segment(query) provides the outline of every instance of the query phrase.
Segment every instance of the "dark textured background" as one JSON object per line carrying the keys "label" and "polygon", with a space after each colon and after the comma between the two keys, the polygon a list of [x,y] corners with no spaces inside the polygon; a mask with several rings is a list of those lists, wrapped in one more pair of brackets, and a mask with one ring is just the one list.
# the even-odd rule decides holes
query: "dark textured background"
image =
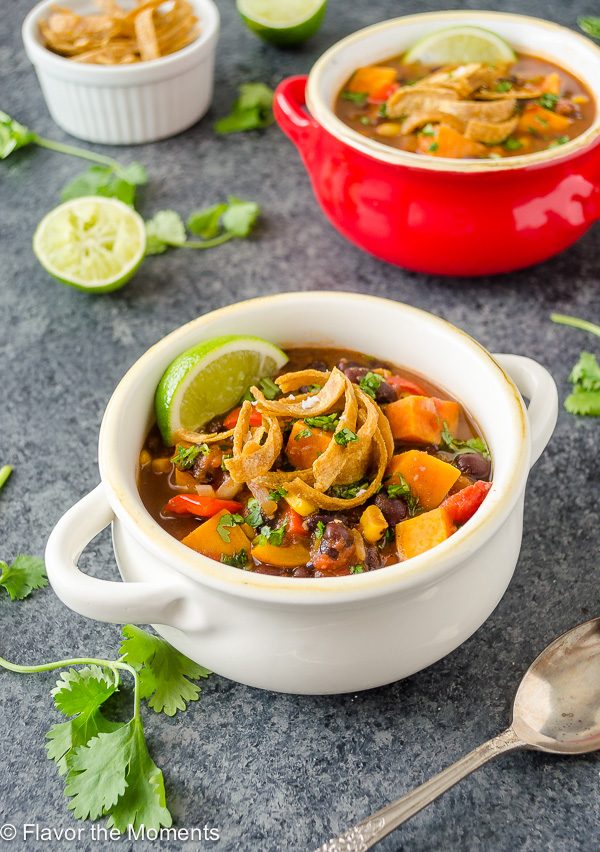
{"label": "dark textured background", "polygon": [[[97,483],[96,442],[103,409],[119,378],[148,346],[191,317],[237,300],[280,291],[328,288],[379,294],[427,308],[466,329],[492,350],[527,354],[550,368],[564,398],[569,370],[582,348],[598,348],[594,339],[548,322],[552,309],[599,320],[597,225],[571,251],[535,269],[491,280],[444,280],[407,273],[378,262],[346,243],[320,216],[298,156],[277,128],[218,139],[210,128],[215,115],[226,112],[239,82],[258,79],[274,85],[286,74],[307,71],[322,50],[351,31],[392,15],[443,8],[444,2],[332,1],[323,30],[304,48],[286,53],[264,45],[243,28],[230,1],[221,0],[222,32],[217,67],[215,108],[203,122],[178,138],[114,154],[127,162],[136,157],[147,165],[152,180],[141,198],[143,214],[171,206],[184,213],[231,193],[260,201],[265,215],[255,237],[204,253],[177,252],[149,259],[138,276],[120,293],[93,298],[53,283],[39,267],[29,245],[40,215],[56,204],[61,186],[81,167],[77,161],[40,150],[26,150],[0,165],[0,376],[0,461],[14,463],[17,471],[0,497],[0,558],[10,559],[21,550],[40,554],[58,516]],[[523,550],[515,577],[500,606],[476,635],[446,659],[404,682],[358,695],[316,698],[267,694],[212,676],[199,703],[172,719],[145,713],[151,750],[164,771],[169,803],[178,826],[217,826],[223,850],[307,850],[427,778],[506,725],[514,689],[532,657],[560,631],[598,612],[598,422],[561,414],[555,437],[531,475],[527,496]],[[600,761],[595,757],[564,759],[525,753],[509,756],[481,770],[381,844],[385,850],[584,850],[597,846],[600,827]],[[53,675],[25,677],[0,672],[0,822],[33,822],[56,827],[77,825],[67,811],[60,778],[44,754],[44,732],[57,718],[49,696]],[[19,604],[0,596],[0,653],[15,661],[30,662],[81,654],[115,655],[119,628],[86,620],[66,610],[48,589]],[[37,81],[20,44],[19,27],[31,1],[14,0],[2,4],[0,107],[44,134],[64,138],[48,116]],[[478,0],[472,6],[526,12],[574,26],[577,15],[599,12],[593,0],[486,3]],[[111,578],[116,574],[107,533],[85,552],[87,570]],[[30,844],[29,848],[76,848],[55,842]],[[76,844],[79,849],[95,848],[89,838]]]}

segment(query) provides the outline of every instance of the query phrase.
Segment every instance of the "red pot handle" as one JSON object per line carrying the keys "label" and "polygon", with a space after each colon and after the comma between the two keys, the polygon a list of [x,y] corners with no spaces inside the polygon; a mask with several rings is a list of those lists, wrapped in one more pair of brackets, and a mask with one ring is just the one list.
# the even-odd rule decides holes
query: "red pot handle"
{"label": "red pot handle", "polygon": [[298,148],[302,154],[306,154],[308,149],[316,139],[320,130],[320,126],[303,108],[306,103],[306,88],[308,79],[307,75],[297,75],[283,79],[277,87],[275,91],[273,108],[275,119],[283,131]]}

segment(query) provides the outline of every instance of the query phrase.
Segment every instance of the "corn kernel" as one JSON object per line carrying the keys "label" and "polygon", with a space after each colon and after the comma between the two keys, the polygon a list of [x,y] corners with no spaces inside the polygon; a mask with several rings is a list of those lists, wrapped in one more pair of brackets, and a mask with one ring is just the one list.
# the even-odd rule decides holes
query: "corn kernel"
{"label": "corn kernel", "polygon": [[388,526],[388,524],[379,508],[374,505],[370,505],[364,511],[361,516],[359,523],[360,529],[364,538],[370,543],[374,543],[379,540]]}
{"label": "corn kernel", "polygon": [[572,103],[577,104],[583,104],[588,103],[589,99],[587,96],[582,94],[583,95],[577,95],[572,97],[571,99]]}
{"label": "corn kernel", "polygon": [[317,506],[310,501],[297,494],[289,493],[284,496],[285,500],[291,508],[303,517],[305,517],[316,511]]}
{"label": "corn kernel", "polygon": [[381,137],[390,138],[399,135],[401,131],[401,125],[396,122],[383,122],[375,128],[375,133]]}
{"label": "corn kernel", "polygon": [[152,457],[149,451],[144,449],[140,452],[139,461],[140,467],[143,467],[151,463]]}

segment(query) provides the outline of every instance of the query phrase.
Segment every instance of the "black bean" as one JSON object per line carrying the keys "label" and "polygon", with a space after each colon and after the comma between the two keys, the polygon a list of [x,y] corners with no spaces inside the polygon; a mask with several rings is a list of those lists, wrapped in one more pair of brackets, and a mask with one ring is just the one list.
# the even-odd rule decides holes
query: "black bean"
{"label": "black bean", "polygon": [[370,372],[368,368],[359,366],[347,366],[343,371],[345,376],[353,383],[358,384],[362,378]]}
{"label": "black bean", "polygon": [[402,498],[390,498],[381,492],[375,497],[374,503],[381,511],[385,519],[390,526],[394,526],[403,520],[408,516],[408,507],[406,501]]}
{"label": "black bean", "polygon": [[337,558],[341,551],[354,545],[354,538],[351,532],[348,528],[342,521],[337,520],[327,523],[321,540],[320,551],[325,553],[333,559]]}
{"label": "black bean", "polygon": [[374,545],[367,545],[366,549],[366,553],[364,561],[364,566],[367,571],[375,570],[383,566],[383,560],[379,548]]}
{"label": "black bean", "polygon": [[306,369],[311,369],[323,372],[328,372],[329,368],[326,363],[322,360],[312,360],[307,366]]}
{"label": "black bean", "polygon": [[376,392],[376,396],[375,398],[377,403],[382,404],[390,403],[396,401],[397,397],[396,390],[384,380],[379,386]]}
{"label": "black bean", "polygon": [[[361,366],[358,362],[344,358],[342,358],[337,365],[338,369],[344,372],[349,368],[361,367]],[[364,369],[368,372],[367,368],[362,367],[362,369]]]}
{"label": "black bean", "polygon": [[455,463],[461,472],[479,480],[485,480],[489,477],[491,469],[491,462],[478,453],[465,453],[458,456]]}
{"label": "black bean", "polygon": [[292,577],[298,577],[303,578],[312,576],[310,572],[306,566],[299,566],[294,569],[292,573]]}

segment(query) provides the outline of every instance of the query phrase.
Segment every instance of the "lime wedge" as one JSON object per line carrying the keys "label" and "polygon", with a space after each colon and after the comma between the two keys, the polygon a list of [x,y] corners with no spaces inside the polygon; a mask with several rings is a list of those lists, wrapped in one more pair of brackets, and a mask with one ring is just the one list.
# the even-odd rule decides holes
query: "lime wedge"
{"label": "lime wedge", "polygon": [[457,26],[440,30],[423,37],[405,54],[403,61],[408,64],[418,62],[427,65],[463,64],[472,62],[495,63],[510,63],[516,61],[516,56],[509,44],[493,32],[482,28],[471,26]]}
{"label": "lime wedge", "polygon": [[122,202],[112,198],[91,196],[76,198],[60,205],[48,213],[38,225],[33,240],[33,250],[38,260],[48,273],[60,282],[87,292],[102,293],[117,289],[125,284],[134,274],[144,257],[146,237],[143,219],[136,211]]}
{"label": "lime wedge", "polygon": [[288,356],[274,344],[256,337],[229,335],[208,340],[183,352],[168,366],[159,383],[155,397],[155,408],[157,423],[166,445],[174,444],[174,434],[179,428],[196,430],[215,417],[228,411],[236,405],[249,386],[256,383],[261,378],[273,376],[288,360]]}
{"label": "lime wedge", "polygon": [[238,12],[249,29],[266,41],[279,46],[289,46],[299,44],[314,35],[320,27],[325,15],[327,0],[237,0]]}

